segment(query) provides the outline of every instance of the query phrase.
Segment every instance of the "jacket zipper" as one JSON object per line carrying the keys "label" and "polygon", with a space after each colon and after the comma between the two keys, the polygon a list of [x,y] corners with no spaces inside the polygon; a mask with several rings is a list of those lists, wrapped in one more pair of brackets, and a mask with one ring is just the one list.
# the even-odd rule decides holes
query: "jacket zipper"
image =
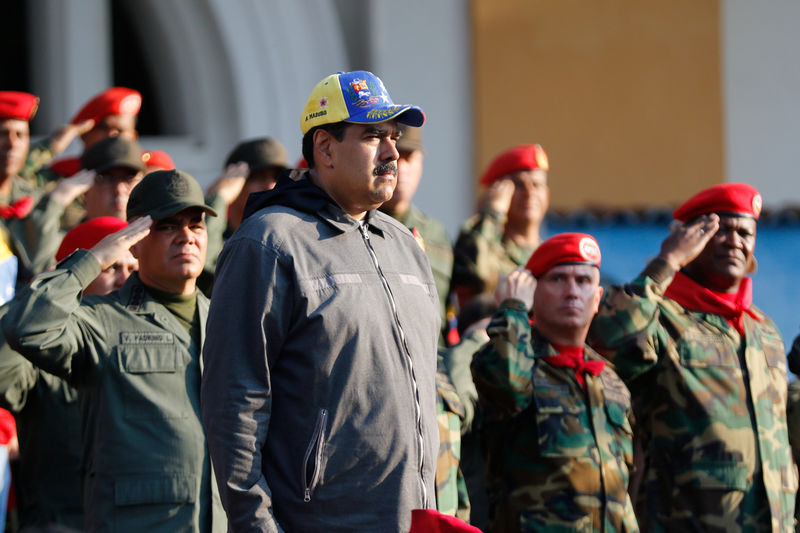
{"label": "jacket zipper", "polygon": [[402,345],[410,371],[415,401],[415,411],[417,427],[419,452],[419,459],[418,470],[423,499],[423,506],[427,506],[427,492],[424,479],[424,440],[421,422],[421,409],[419,397],[419,392],[412,359],[404,331],[400,322],[395,301],[390,287],[383,273],[374,250],[371,244],[370,238],[366,227],[363,223],[358,225],[374,265],[378,273],[384,288],[388,296],[396,324],[400,334]]}
{"label": "jacket zipper", "polygon": [[[326,427],[328,411],[320,408],[317,418],[314,430],[306,451],[304,456],[301,486],[303,486],[304,492],[303,498],[304,502],[309,502],[318,481],[321,472],[321,459],[323,447],[323,438]],[[310,480],[308,474],[309,461],[313,456],[313,470]]]}

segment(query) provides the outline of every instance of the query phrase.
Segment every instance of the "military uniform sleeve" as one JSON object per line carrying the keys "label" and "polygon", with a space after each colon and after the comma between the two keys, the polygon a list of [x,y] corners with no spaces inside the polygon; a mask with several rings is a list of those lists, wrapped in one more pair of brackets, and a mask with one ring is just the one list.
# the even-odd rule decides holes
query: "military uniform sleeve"
{"label": "military uniform sleeve", "polygon": [[497,266],[481,260],[492,257],[488,250],[493,246],[499,246],[502,241],[505,222],[505,216],[486,207],[476,217],[469,221],[461,231],[458,237],[453,250],[453,270],[451,282],[451,292],[465,291],[472,294],[478,294],[486,291],[487,283],[491,278],[493,284],[497,275]]}
{"label": "military uniform sleeve", "polygon": [[441,354],[446,371],[452,382],[464,409],[464,418],[462,424],[462,434],[470,431],[475,417],[478,398],[470,368],[474,353],[490,340],[484,329],[477,329],[464,336],[458,344],[446,349],[440,349]]}
{"label": "military uniform sleeve", "polygon": [[227,214],[227,205],[219,194],[213,194],[206,197],[206,204],[216,211],[218,215],[217,217],[208,217],[206,221],[207,225],[208,241],[205,268],[206,272],[209,272],[213,277],[219,255],[223,248],[224,242],[224,234],[227,228],[228,221]]}
{"label": "military uniform sleeve", "polygon": [[[0,335],[0,407],[13,412],[19,412],[25,405],[28,393],[36,384],[38,372],[31,363],[11,348],[6,341],[5,336]],[[8,309],[8,304],[0,307],[0,316],[4,316]]]}
{"label": "military uniform sleeve", "polygon": [[664,292],[674,277],[674,273],[664,261],[657,259],[651,261],[638,277],[632,283],[622,286],[612,286],[606,291],[598,313],[594,318],[586,343],[613,363],[617,372],[626,382],[637,377],[651,368],[657,363],[662,346],[663,333],[659,321],[660,312],[659,308]]}
{"label": "military uniform sleeve", "polygon": [[22,220],[23,228],[23,241],[28,257],[27,264],[28,268],[33,275],[43,272],[50,266],[61,242],[60,222],[65,208],[47,194],[40,198],[31,213]]}
{"label": "military uniform sleeve", "polygon": [[9,304],[8,311],[2,320],[2,328],[10,347],[23,355],[35,365],[76,385],[89,378],[92,370],[99,363],[96,354],[102,350],[86,350],[90,341],[102,339],[103,327],[81,304],[81,293],[100,273],[100,264],[90,251],[79,250],[66,259],[58,269],[41,275],[19,293]]}
{"label": "military uniform sleeve", "polygon": [[228,517],[230,532],[269,532],[282,531],[274,516],[270,486],[262,471],[262,452],[267,438],[271,414],[271,370],[281,350],[292,312],[292,303],[288,296],[294,285],[290,263],[260,242],[243,237],[228,242],[220,255],[213,297],[210,308],[203,354],[204,366],[201,393],[201,410],[220,495]]}
{"label": "military uniform sleeve", "polygon": [[475,354],[472,364],[473,379],[478,393],[480,408],[486,417],[497,420],[511,417],[526,409],[530,405],[533,390],[532,377],[534,359],[531,344],[531,328],[524,304],[517,300],[506,300],[494,316],[487,330],[490,341]]}
{"label": "military uniform sleeve", "polygon": [[30,146],[24,167],[20,173],[25,179],[39,186],[44,186],[47,182],[52,181],[55,174],[46,170],[45,167],[53,160],[54,156],[49,139],[45,139]]}

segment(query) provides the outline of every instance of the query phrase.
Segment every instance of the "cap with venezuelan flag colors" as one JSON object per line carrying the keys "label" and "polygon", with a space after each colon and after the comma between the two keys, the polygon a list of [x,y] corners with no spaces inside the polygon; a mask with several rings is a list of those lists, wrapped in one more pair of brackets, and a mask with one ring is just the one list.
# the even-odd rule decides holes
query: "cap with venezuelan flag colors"
{"label": "cap with venezuelan flag colors", "polygon": [[303,110],[300,121],[301,130],[303,135],[316,126],[341,122],[364,124],[378,123],[394,119],[403,124],[416,127],[422,126],[426,117],[420,107],[411,105],[398,105],[394,104],[382,81],[375,75],[367,71],[353,71],[351,72],[340,72],[328,76],[319,82],[312,91]]}

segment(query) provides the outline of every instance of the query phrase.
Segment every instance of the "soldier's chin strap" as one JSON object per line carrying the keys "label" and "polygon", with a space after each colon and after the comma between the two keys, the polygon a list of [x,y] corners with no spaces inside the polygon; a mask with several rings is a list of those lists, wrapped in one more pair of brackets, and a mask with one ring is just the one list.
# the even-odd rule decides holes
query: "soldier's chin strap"
{"label": "soldier's chin strap", "polygon": [[587,372],[594,376],[598,376],[605,367],[605,361],[593,360],[585,360],[583,346],[565,346],[553,344],[554,347],[559,351],[558,355],[545,357],[544,360],[553,366],[574,368],[577,380],[585,390],[586,387],[584,373]]}
{"label": "soldier's chin strap", "polygon": [[718,314],[724,317],[732,326],[736,328],[740,335],[744,336],[743,315],[746,313],[756,320],[762,319],[750,309],[752,302],[752,281],[750,277],[743,278],[736,293],[722,293],[711,290],[699,284],[681,272],[677,272],[674,279],[665,292],[665,296],[674,300],[685,308],[702,312]]}

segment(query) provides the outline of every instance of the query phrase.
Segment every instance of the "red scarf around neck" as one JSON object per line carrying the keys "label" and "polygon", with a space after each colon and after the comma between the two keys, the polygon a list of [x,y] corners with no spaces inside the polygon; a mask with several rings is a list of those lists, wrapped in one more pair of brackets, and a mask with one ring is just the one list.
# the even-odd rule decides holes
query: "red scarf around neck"
{"label": "red scarf around neck", "polygon": [[685,308],[702,312],[718,314],[724,317],[732,326],[736,328],[740,335],[744,337],[743,315],[746,313],[756,320],[761,320],[750,308],[752,304],[752,280],[748,277],[743,278],[736,293],[722,293],[711,290],[697,283],[681,272],[678,272],[665,292],[665,296],[674,300]]}
{"label": "red scarf around neck", "polygon": [[552,343],[553,347],[560,353],[558,355],[550,356],[544,358],[547,362],[556,367],[565,367],[574,368],[577,380],[585,390],[586,386],[583,372],[587,372],[594,376],[598,376],[605,367],[605,361],[589,360],[584,360],[584,350],[583,346],[565,346]]}
{"label": "red scarf around neck", "polygon": [[23,218],[31,211],[34,201],[32,196],[26,196],[7,206],[0,205],[0,218],[6,219]]}

